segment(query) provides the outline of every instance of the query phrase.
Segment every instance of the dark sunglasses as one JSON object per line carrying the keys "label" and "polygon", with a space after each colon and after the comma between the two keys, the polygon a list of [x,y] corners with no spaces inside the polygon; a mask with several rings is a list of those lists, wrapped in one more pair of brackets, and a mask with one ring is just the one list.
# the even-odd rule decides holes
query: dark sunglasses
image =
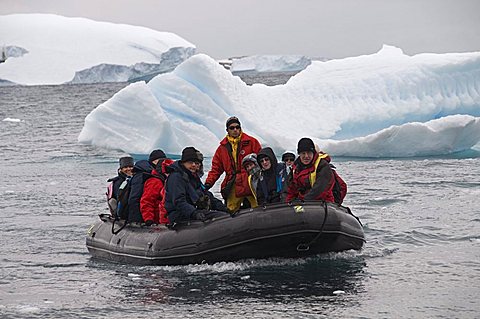
{"label": "dark sunglasses", "polygon": [[242,126],[229,126],[228,129],[231,130],[239,129],[240,131],[241,127]]}
{"label": "dark sunglasses", "polygon": [[292,162],[296,159],[292,158],[285,158],[285,162],[292,161]]}

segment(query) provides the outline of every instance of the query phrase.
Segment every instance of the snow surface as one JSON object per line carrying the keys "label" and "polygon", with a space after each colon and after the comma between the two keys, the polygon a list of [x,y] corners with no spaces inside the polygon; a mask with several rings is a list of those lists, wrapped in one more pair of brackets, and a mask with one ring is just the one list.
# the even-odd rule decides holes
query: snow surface
{"label": "snow surface", "polygon": [[208,56],[201,54],[192,57],[177,67],[173,72],[157,76],[147,84],[140,82],[127,86],[110,99],[96,108],[86,117],[84,126],[78,138],[79,142],[114,149],[119,149],[131,154],[147,154],[155,148],[161,148],[171,154],[179,154],[185,146],[195,146],[207,155],[212,155],[225,133],[225,120],[232,115],[238,116],[245,132],[258,138],[264,146],[272,146],[279,156],[285,149],[296,149],[297,140],[305,136],[310,137],[324,150],[334,155],[376,157],[398,157],[440,155],[469,149],[480,141],[480,52],[464,53],[406,55],[398,48],[385,46],[375,54],[323,62],[315,61],[303,71],[294,76],[284,85],[269,87],[262,84],[247,85]]}
{"label": "snow surface", "polygon": [[[119,66],[138,68],[138,63],[158,64],[163,60],[163,65],[168,64],[164,57],[171,58],[172,66],[169,71],[195,53],[195,46],[182,38],[172,33],[156,31],[148,28],[128,25],[94,21],[84,18],[71,18],[50,14],[13,14],[0,17],[0,47],[6,46],[8,58],[5,63],[0,63],[0,79],[6,81],[27,85],[46,84],[59,84],[71,81],[77,72],[84,70],[91,69],[88,75],[82,74],[83,78],[95,78],[93,82],[114,81],[125,81],[129,75],[118,71]],[[139,76],[134,71],[132,76]],[[100,69],[93,67],[103,65]],[[174,54],[166,54],[173,50]],[[101,78],[104,73],[107,78]]]}
{"label": "snow surface", "polygon": [[256,55],[254,56],[245,57],[232,60],[231,71],[233,73],[252,71],[259,72],[280,72],[299,71],[304,70],[307,66],[311,64],[311,60],[307,57],[298,55]]}

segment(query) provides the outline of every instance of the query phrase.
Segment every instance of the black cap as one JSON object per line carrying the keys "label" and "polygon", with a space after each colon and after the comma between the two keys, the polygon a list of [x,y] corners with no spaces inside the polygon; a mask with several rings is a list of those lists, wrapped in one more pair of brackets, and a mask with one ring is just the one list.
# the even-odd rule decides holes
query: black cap
{"label": "black cap", "polygon": [[126,157],[122,157],[119,159],[119,163],[120,169],[127,167],[133,167],[134,165],[134,159],[132,157],[128,156]]}
{"label": "black cap", "polygon": [[182,150],[182,154],[181,161],[184,162],[188,161],[197,162],[201,162],[199,158],[198,151],[193,147],[186,147],[186,148]]}
{"label": "black cap", "polygon": [[233,116],[229,118],[228,118],[226,122],[226,128],[227,128],[233,123],[238,123],[241,127],[241,124],[238,118],[234,116]]}
{"label": "black cap", "polygon": [[156,150],[155,150],[150,153],[148,161],[151,163],[155,160],[158,159],[162,159],[167,158],[165,152],[159,149],[158,149]]}
{"label": "black cap", "polygon": [[296,157],[294,153],[288,151],[284,153],[283,152],[282,159],[281,159],[284,163],[286,159],[289,158],[293,158],[293,160],[295,160],[295,156]]}
{"label": "black cap", "polygon": [[308,151],[315,153],[316,152],[314,142],[309,138],[304,137],[299,140],[297,148],[297,153],[300,154],[301,152]]}

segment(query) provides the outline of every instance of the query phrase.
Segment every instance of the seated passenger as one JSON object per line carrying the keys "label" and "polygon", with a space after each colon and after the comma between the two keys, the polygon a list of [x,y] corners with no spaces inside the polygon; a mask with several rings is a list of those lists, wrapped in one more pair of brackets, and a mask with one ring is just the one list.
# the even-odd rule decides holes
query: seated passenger
{"label": "seated passenger", "polygon": [[154,224],[167,224],[168,220],[164,206],[165,185],[167,174],[166,168],[173,163],[173,160],[166,158],[160,158],[155,167],[151,172],[151,176],[145,183],[143,193],[140,200],[140,209],[143,220],[147,226]]}
{"label": "seated passenger", "polygon": [[283,152],[281,160],[285,163],[286,167],[286,175],[288,176],[290,173],[292,169],[294,161],[295,161],[295,154],[289,151],[288,151],[284,153]]}
{"label": "seated passenger", "polygon": [[243,158],[242,163],[243,168],[247,171],[248,175],[248,183],[250,187],[252,193],[254,197],[254,201],[250,204],[252,208],[258,207],[256,191],[258,183],[261,173],[261,169],[257,161],[257,155],[254,153],[252,153],[247,155]]}
{"label": "seated passenger", "polygon": [[128,200],[128,221],[140,223],[144,221],[140,209],[140,201],[143,193],[144,187],[145,182],[151,177],[151,171],[161,159],[165,159],[166,157],[165,153],[161,149],[156,149],[150,153],[148,161],[144,160],[137,161],[134,166],[134,176],[132,177],[131,184],[130,194]]}
{"label": "seated passenger", "polygon": [[285,165],[284,163],[278,163],[272,148],[267,147],[260,150],[257,156],[257,160],[261,168],[261,175],[256,190],[258,205],[265,205],[271,203],[284,202],[286,195],[286,181],[287,179]]}
{"label": "seated passenger", "polygon": [[198,175],[202,163],[199,158],[199,152],[193,147],[186,147],[182,152],[181,159],[168,166],[169,175],[166,183],[165,194],[165,208],[171,224],[183,221],[194,220],[199,220],[203,221],[217,215],[215,213],[210,210],[217,211],[226,212],[227,208],[222,202],[214,197],[212,193],[205,189]]}
{"label": "seated passenger", "polygon": [[333,171],[329,164],[330,160],[328,154],[319,153],[315,150],[315,146],[313,142],[310,138],[301,138],[298,143],[297,151],[299,155],[293,166],[293,177],[288,186],[286,202],[290,202],[296,199],[305,200],[322,200],[326,202],[335,202],[334,196],[332,192],[335,184],[335,179]]}
{"label": "seated passenger", "polygon": [[122,203],[120,205],[120,210],[126,209],[126,204],[128,200],[128,196],[126,186],[129,180],[133,175],[133,171],[134,161],[132,157],[129,156],[125,157],[121,157],[119,160],[119,168],[117,171],[117,176],[106,180],[110,183],[107,189],[107,200],[110,211],[113,217],[121,216],[121,212],[117,212],[118,205],[119,199]]}

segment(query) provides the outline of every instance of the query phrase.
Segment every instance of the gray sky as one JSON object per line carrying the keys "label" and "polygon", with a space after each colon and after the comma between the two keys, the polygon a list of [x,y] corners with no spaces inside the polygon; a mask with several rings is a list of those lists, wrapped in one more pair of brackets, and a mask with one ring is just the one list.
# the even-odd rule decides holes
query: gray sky
{"label": "gray sky", "polygon": [[156,30],[173,32],[196,45],[199,52],[205,53],[215,58],[260,54],[299,54],[314,57],[338,58],[372,53],[378,51],[384,43],[401,47],[408,54],[430,52],[434,53],[480,51],[480,0],[235,0],[77,0],[0,0],[0,15],[15,13],[53,13],[70,17],[79,16],[96,20],[145,26]]}

